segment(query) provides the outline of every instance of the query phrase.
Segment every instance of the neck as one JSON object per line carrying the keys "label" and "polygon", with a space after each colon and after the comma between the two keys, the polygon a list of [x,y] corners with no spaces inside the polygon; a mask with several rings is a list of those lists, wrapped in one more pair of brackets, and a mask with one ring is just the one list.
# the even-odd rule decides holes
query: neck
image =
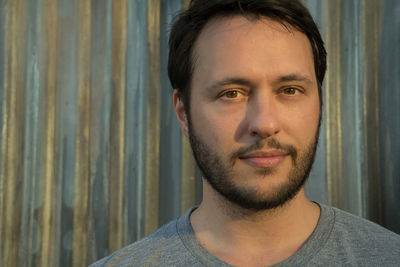
{"label": "neck", "polygon": [[203,180],[203,201],[197,210],[194,211],[191,216],[191,222],[197,238],[200,242],[209,252],[231,264],[240,266],[243,260],[244,265],[250,266],[248,258],[239,259],[237,255],[251,255],[251,259],[257,259],[257,255],[260,255],[258,263],[267,264],[273,264],[281,261],[291,256],[301,247],[311,234],[315,228],[318,221],[320,211],[318,205],[310,201],[305,197],[303,189],[291,200],[286,203],[281,207],[272,210],[252,211],[244,209],[228,201],[213,189],[207,182]]}

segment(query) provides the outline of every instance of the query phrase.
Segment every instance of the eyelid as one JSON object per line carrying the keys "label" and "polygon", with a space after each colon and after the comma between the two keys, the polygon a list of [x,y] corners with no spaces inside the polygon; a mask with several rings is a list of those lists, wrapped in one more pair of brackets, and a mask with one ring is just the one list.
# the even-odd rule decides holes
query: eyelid
{"label": "eyelid", "polygon": [[226,93],[230,92],[235,91],[245,96],[248,96],[249,92],[246,90],[242,88],[229,88],[222,91],[222,92],[218,94],[218,97],[223,97]]}
{"label": "eyelid", "polygon": [[281,93],[283,93],[285,89],[290,89],[290,88],[294,89],[300,93],[304,94],[305,93],[305,89],[304,88],[300,86],[296,86],[288,85],[289,86],[284,86],[280,88],[279,88],[278,92]]}

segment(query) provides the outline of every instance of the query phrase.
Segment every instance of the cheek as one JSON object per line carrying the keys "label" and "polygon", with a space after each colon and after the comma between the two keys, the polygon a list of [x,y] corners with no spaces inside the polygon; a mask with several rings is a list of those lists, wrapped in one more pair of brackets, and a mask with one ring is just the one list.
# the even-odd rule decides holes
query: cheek
{"label": "cheek", "polygon": [[[319,101],[315,101],[315,103],[311,105],[310,106],[307,113],[306,114],[304,119],[307,124],[310,125],[311,131],[314,132],[317,130],[319,124],[320,116],[320,111],[321,113]],[[313,126],[315,127],[312,127]]]}
{"label": "cheek", "polygon": [[314,103],[310,104],[294,109],[288,112],[283,113],[282,119],[283,123],[283,132],[287,133],[290,137],[295,139],[297,144],[301,144],[308,143],[315,138],[315,134],[317,133],[317,129],[319,124],[320,112],[319,103],[315,104]]}
{"label": "cheek", "polygon": [[234,136],[240,121],[235,114],[228,114],[228,115],[224,112],[220,112],[216,111],[214,107],[208,107],[207,105],[203,105],[202,108],[196,107],[192,109],[192,124],[195,131],[198,136],[210,146],[217,147],[220,151],[225,151],[227,146],[231,148]]}

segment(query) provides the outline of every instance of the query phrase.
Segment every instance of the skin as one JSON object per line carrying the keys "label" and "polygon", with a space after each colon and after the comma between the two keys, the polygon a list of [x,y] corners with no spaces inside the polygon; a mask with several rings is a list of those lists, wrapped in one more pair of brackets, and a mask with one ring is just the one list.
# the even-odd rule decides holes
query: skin
{"label": "skin", "polygon": [[[192,81],[190,115],[193,129],[198,139],[214,150],[223,162],[227,163],[232,152],[261,140],[267,141],[272,138],[283,144],[294,146],[300,156],[315,142],[320,115],[318,92],[311,47],[307,37],[299,31],[268,19],[250,20],[241,16],[218,18],[208,23],[195,43],[194,52],[196,59]],[[316,227],[320,213],[318,205],[306,199],[303,187],[294,198],[279,208],[264,210],[248,210],[233,203],[221,196],[203,177],[203,200],[198,209],[193,212],[190,219],[197,239],[211,253],[225,262],[237,266],[263,266],[278,263],[293,255],[304,243]],[[245,190],[250,191],[260,198],[270,196],[281,186],[287,182],[294,163],[289,155],[275,155],[277,151],[266,146],[256,151],[266,154],[261,157],[257,156],[236,160],[232,166],[232,174],[230,178],[235,185]],[[174,91],[174,108],[184,135],[189,136],[189,128],[185,105]],[[274,171],[263,172],[259,169],[269,169]],[[221,85],[221,81],[230,81]]]}

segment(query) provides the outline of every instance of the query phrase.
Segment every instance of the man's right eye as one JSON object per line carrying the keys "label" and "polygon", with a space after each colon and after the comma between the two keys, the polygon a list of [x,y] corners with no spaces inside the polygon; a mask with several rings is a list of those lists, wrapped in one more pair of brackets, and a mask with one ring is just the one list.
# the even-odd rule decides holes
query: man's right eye
{"label": "man's right eye", "polygon": [[230,99],[234,99],[245,96],[247,94],[241,90],[231,89],[233,90],[228,90],[224,92],[220,95],[221,98]]}

